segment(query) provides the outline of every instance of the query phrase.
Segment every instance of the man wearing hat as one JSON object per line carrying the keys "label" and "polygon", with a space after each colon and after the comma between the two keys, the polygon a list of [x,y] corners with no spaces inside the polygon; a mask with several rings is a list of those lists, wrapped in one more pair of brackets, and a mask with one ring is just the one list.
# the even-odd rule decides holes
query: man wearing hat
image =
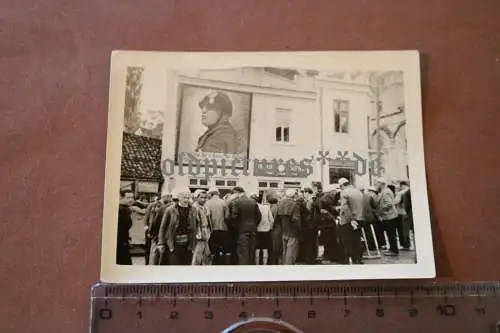
{"label": "man wearing hat", "polygon": [[285,197],[278,204],[276,221],[282,225],[283,231],[282,237],[283,243],[283,265],[294,265],[298,256],[299,246],[299,236],[301,229],[300,206],[294,201],[295,189],[287,189],[285,192]]}
{"label": "man wearing hat", "polygon": [[378,216],[378,212],[379,198],[377,190],[374,186],[369,186],[364,190],[365,202],[364,208],[365,214],[365,220],[373,220],[373,224],[378,245],[382,249],[386,249],[386,245],[385,232],[384,227]]}
{"label": "man wearing hat", "polygon": [[325,186],[324,191],[319,200],[319,211],[320,215],[319,226],[321,233],[320,241],[324,246],[323,260],[334,262],[343,262],[344,258],[344,252],[338,240],[338,233],[336,221],[339,214],[338,213],[337,208],[340,201],[340,192],[337,184],[329,184]]}
{"label": "man wearing hat", "polygon": [[130,208],[134,202],[134,194],[132,190],[128,189],[123,189],[125,190],[120,190],[120,196],[118,216],[117,243],[116,260],[116,264],[121,265],[132,265],[132,260],[131,258],[129,240],[130,242],[130,236],[129,232],[133,224],[131,214],[132,212]]}
{"label": "man wearing hat", "polygon": [[238,149],[238,139],[237,134],[229,121],[232,115],[232,103],[228,95],[225,93],[218,91],[205,96],[198,104],[202,113],[202,123],[207,129],[205,133],[199,137],[196,152],[224,153],[225,154],[236,154]]}
{"label": "man wearing hat", "polygon": [[198,223],[195,227],[195,246],[193,250],[192,265],[211,265],[212,257],[208,241],[209,241],[212,229],[211,222],[208,211],[205,205],[207,200],[207,191],[199,189],[194,192],[193,196],[194,200],[193,207],[197,209],[199,217]]}
{"label": "man wearing hat", "polygon": [[226,202],[220,198],[220,194],[217,188],[212,188],[208,191],[211,197],[205,205],[211,220],[213,231],[209,241],[211,251],[214,257],[213,263],[216,265],[230,265],[231,251],[229,244],[229,240],[228,227],[226,222],[227,210]]}
{"label": "man wearing hat", "polygon": [[340,224],[341,240],[345,250],[346,260],[350,257],[353,264],[362,264],[361,222],[363,217],[363,195],[360,190],[351,185],[348,179],[344,178],[340,178],[338,182],[339,188],[341,189]]}
{"label": "man wearing hat", "polygon": [[168,261],[168,256],[164,255],[161,255],[158,249],[158,235],[161,224],[162,219],[166,209],[170,206],[171,200],[171,195],[167,195],[150,204],[147,210],[144,218],[145,222],[145,226],[146,240],[151,245],[147,246],[146,244],[146,251],[149,252],[147,258],[150,260],[146,260],[146,265],[166,265]]}
{"label": "man wearing hat", "polygon": [[[368,250],[372,251],[376,250],[375,240],[374,235],[376,238],[377,232],[377,214],[376,216],[377,208],[377,203],[374,194],[374,187],[366,187],[361,191],[363,195],[363,218],[361,222],[362,227],[365,233],[366,241],[368,245]],[[371,231],[373,226],[373,232]],[[379,239],[377,236],[377,242]]]}
{"label": "man wearing hat", "polygon": [[395,204],[395,199],[394,194],[388,186],[388,182],[382,178],[378,178],[375,183],[375,187],[379,193],[378,215],[383,225],[388,237],[390,247],[389,251],[384,252],[384,255],[391,256],[397,256],[399,253],[399,251],[396,233],[398,214]]}
{"label": "man wearing hat", "polygon": [[306,264],[315,264],[318,251],[318,230],[312,217],[313,191],[311,188],[307,187],[302,189],[301,194],[297,200],[301,213],[302,236],[299,240],[299,262],[302,261]]}
{"label": "man wearing hat", "polygon": [[174,189],[173,197],[175,203],[166,209],[162,219],[158,235],[158,249],[162,254],[168,251],[169,257],[169,264],[174,265],[191,265],[192,253],[194,248],[196,239],[196,227],[202,223],[197,209],[192,206],[190,202],[191,198],[191,193],[188,187]]}
{"label": "man wearing hat", "polygon": [[257,226],[261,220],[261,213],[256,201],[249,198],[245,195],[245,190],[241,187],[238,186],[233,188],[233,193],[235,194],[235,198],[230,205],[230,216],[233,227],[234,226],[237,236],[237,246],[236,250],[238,259],[238,265],[253,265],[255,257],[256,238]]}

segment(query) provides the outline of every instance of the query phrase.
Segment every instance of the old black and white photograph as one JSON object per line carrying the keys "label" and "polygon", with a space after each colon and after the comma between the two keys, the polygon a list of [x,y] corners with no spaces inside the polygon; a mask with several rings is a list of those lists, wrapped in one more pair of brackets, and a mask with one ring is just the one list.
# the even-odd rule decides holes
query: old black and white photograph
{"label": "old black and white photograph", "polygon": [[110,102],[103,236],[102,280],[112,282],[212,282],[245,281],[325,280],[433,277],[435,273],[426,185],[422,132],[419,61],[418,53],[413,51],[373,52],[177,53],[121,51],[113,53],[111,65]]}

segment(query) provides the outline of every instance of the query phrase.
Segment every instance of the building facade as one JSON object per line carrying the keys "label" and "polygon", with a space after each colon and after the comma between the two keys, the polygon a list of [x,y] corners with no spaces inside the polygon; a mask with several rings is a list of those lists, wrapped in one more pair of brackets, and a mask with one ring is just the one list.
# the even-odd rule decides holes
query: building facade
{"label": "building facade", "polygon": [[[402,86],[396,82],[380,96],[385,106],[379,122],[370,78],[367,74],[323,73],[307,71],[266,68],[237,68],[229,69],[171,71],[167,73],[145,71],[145,79],[156,93],[144,94],[142,103],[164,113],[162,149],[163,193],[168,193],[178,186],[187,186],[194,190],[215,187],[224,193],[236,185],[244,187],[248,192],[262,192],[269,189],[280,190],[310,186],[312,181],[320,181],[324,184],[336,183],[340,177],[349,178],[356,186],[367,186],[373,182],[369,163],[363,164],[354,158],[353,153],[361,159],[372,159],[377,153],[373,138],[378,138],[377,123],[399,128],[393,138],[379,147],[386,172],[380,175],[401,179],[407,165],[404,132],[404,125],[399,126],[404,119],[404,112],[391,116],[392,107],[400,106],[403,99]],[[185,155],[195,154],[195,148],[203,136],[203,127],[198,103],[208,92],[222,91],[227,93],[233,102],[233,112],[230,122],[239,134],[236,155],[238,162],[230,167],[219,160],[211,168],[208,162],[197,169],[186,163]],[[317,153],[329,151],[330,161],[322,161]],[[204,162],[220,156],[210,153]]]}
{"label": "building facade", "polygon": [[401,72],[390,72],[383,75],[383,82],[381,86],[379,99],[380,103],[379,118],[379,123],[377,128],[377,110],[373,109],[370,119],[370,146],[372,152],[377,151],[377,139],[380,139],[379,149],[381,154],[381,163],[383,176],[390,181],[405,180],[409,180],[409,174],[406,133],[406,120],[404,94],[404,84]]}
{"label": "building facade", "polygon": [[320,88],[322,129],[322,148],[330,153],[331,159],[327,164],[323,165],[323,183],[337,183],[340,178],[348,178],[355,186],[366,186],[370,184],[369,167],[365,161],[369,159],[370,153],[368,143],[369,136],[368,132],[369,116],[372,108],[370,87],[361,75],[354,77],[347,73],[326,73],[317,77]]}

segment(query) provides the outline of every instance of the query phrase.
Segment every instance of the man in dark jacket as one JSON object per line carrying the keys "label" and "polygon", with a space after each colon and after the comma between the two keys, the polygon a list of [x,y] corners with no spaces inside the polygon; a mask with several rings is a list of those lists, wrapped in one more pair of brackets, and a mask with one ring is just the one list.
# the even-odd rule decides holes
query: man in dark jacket
{"label": "man in dark jacket", "polygon": [[300,211],[300,207],[294,200],[295,191],[292,189],[288,189],[285,194],[285,197],[278,203],[277,216],[277,221],[282,225],[283,231],[282,240],[283,238],[283,265],[295,265],[299,249],[299,242],[298,240],[301,226]]}
{"label": "man in dark jacket", "polygon": [[150,249],[149,262],[150,265],[168,265],[168,256],[160,254],[158,247],[158,237],[161,224],[164,215],[167,208],[173,204],[170,196],[166,196],[158,201],[151,204],[146,213],[145,219],[146,221],[146,235],[148,240],[149,238],[151,245]]}
{"label": "man in dark jacket", "polygon": [[257,226],[260,222],[261,218],[261,213],[259,208],[257,202],[247,197],[242,187],[234,187],[233,192],[236,197],[230,204],[230,214],[231,222],[235,229],[237,236],[237,247],[238,265],[250,265],[255,264],[255,251]]}
{"label": "man in dark jacket", "polygon": [[339,192],[334,184],[329,184],[319,198],[320,224],[324,249],[324,259],[333,262],[344,262],[344,252],[338,239],[338,233],[336,220],[339,215],[337,208],[339,206],[340,196]]}
{"label": "man in dark jacket", "polygon": [[363,196],[363,214],[362,219],[360,222],[366,236],[369,250],[372,251],[376,250],[375,241],[374,237],[377,233],[377,215],[376,217],[377,209],[377,202],[370,192],[375,190],[372,188],[366,188],[362,190]]}
{"label": "man in dark jacket", "polygon": [[274,219],[273,227],[271,231],[271,239],[272,245],[270,250],[269,263],[271,265],[278,265],[282,264],[283,254],[282,234],[283,232],[281,223],[276,219],[277,215],[278,200],[276,192],[270,192],[267,196],[267,200],[270,205],[270,209]]}
{"label": "man in dark jacket", "polygon": [[134,193],[130,190],[120,190],[120,199],[118,217],[117,240],[116,263],[119,265],[132,265],[130,250],[130,243],[129,245],[130,238],[129,231],[132,225],[131,211],[130,207],[134,202]]}
{"label": "man in dark jacket", "polygon": [[188,188],[175,190],[174,195],[177,202],[166,209],[162,219],[158,235],[158,248],[161,254],[165,253],[168,249],[169,257],[169,265],[190,265],[195,242],[195,237],[196,227],[200,221],[199,211],[189,204],[191,194]]}
{"label": "man in dark jacket", "polygon": [[382,253],[388,256],[399,256],[399,249],[397,239],[397,234],[396,230],[398,214],[395,203],[394,193],[390,189],[386,180],[382,178],[378,178],[375,183],[375,187],[379,193],[378,207],[377,214],[379,219],[384,227],[389,243],[389,250]]}
{"label": "man in dark jacket", "polygon": [[226,219],[228,207],[225,201],[220,198],[220,194],[218,189],[214,188],[209,191],[210,199],[206,202],[205,206],[209,214],[213,231],[210,237],[209,242],[213,257],[213,263],[216,265],[231,265],[231,255],[232,255],[229,243],[230,234],[229,233]]}
{"label": "man in dark jacket", "polygon": [[300,210],[302,230],[302,236],[299,240],[299,257],[298,261],[307,264],[315,264],[318,248],[318,231],[312,215],[313,197],[313,192],[311,188],[304,188],[297,202],[299,204]]}
{"label": "man in dark jacket", "polygon": [[406,215],[409,225],[409,229],[413,232],[414,232],[414,228],[413,215],[412,209],[411,192],[409,183],[406,181],[402,181],[401,184],[406,190],[403,196],[403,204],[407,214]]}
{"label": "man in dark jacket", "polygon": [[202,112],[202,124],[207,127],[206,132],[198,138],[197,152],[206,152],[215,153],[234,154],[238,153],[238,138],[235,130],[229,121],[232,115],[232,103],[228,95],[222,92],[216,92],[206,96],[200,101],[199,106]]}
{"label": "man in dark jacket", "polygon": [[363,218],[363,214],[364,200],[362,192],[351,184],[347,178],[340,178],[338,183],[341,190],[340,221],[339,226],[341,243],[343,244],[345,256],[345,264],[349,264],[349,258],[351,259],[353,264],[363,264],[362,258],[361,225]]}

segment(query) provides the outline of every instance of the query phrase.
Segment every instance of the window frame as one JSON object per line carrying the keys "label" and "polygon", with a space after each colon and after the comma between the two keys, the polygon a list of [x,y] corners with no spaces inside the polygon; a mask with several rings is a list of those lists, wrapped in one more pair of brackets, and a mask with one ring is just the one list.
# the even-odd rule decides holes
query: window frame
{"label": "window frame", "polygon": [[[330,184],[338,183],[338,179],[343,178],[347,178],[350,182],[351,184],[355,185],[356,179],[354,172],[355,171],[353,168],[345,167],[330,165],[328,169],[328,179]],[[332,180],[332,171],[337,173],[338,177],[339,176],[337,180]],[[344,175],[343,173],[338,171],[344,171]]]}
{"label": "window frame", "polygon": [[[273,143],[281,145],[293,145],[294,143],[293,137],[295,130],[293,124],[293,110],[291,107],[283,106],[274,107],[275,117],[273,135]],[[289,119],[286,121],[278,121],[278,116],[279,112],[285,112],[289,114]],[[285,132],[288,128],[288,140],[285,140]],[[280,140],[278,140],[278,130],[280,134]]]}
{"label": "window frame", "polygon": [[[333,98],[333,128],[334,134],[350,134],[350,119],[351,101],[347,99]],[[342,131],[341,121],[344,117],[346,120],[346,132]],[[346,109],[344,111],[342,105],[346,105]],[[336,130],[338,126],[338,131]]]}

